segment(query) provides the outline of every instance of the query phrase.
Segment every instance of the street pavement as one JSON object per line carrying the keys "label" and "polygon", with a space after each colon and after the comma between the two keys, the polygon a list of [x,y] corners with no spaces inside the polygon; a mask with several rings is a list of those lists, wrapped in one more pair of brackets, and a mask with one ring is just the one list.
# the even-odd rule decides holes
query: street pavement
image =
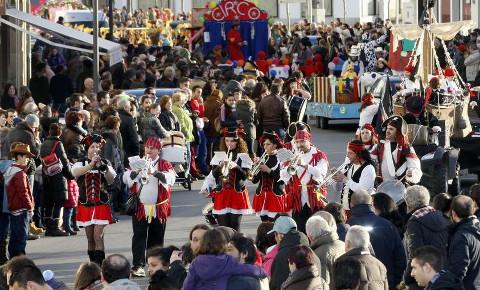
{"label": "street pavement", "polygon": [[[88,261],[87,248],[87,241],[83,229],[77,236],[63,237],[42,237],[38,240],[27,242],[27,255],[33,259],[42,270],[50,269],[55,272],[55,277],[72,288],[76,271],[80,263]],[[172,214],[167,223],[165,239],[165,245],[175,245],[179,247],[187,241],[190,229],[196,224],[205,222],[201,212],[202,208],[207,204],[209,200],[198,194],[202,181],[197,181],[192,184],[192,191],[186,191],[183,187],[176,185],[172,193]],[[344,162],[346,151],[346,144],[353,136],[356,125],[345,122],[331,122],[328,130],[317,129],[312,125],[313,143],[321,150],[327,153],[331,166],[337,166]],[[132,257],[131,250],[131,239],[132,235],[131,218],[127,216],[120,216],[120,222],[106,227],[105,240],[106,254],[120,253],[124,255],[131,261]],[[252,216],[244,216],[241,225],[241,231],[254,238],[256,233],[256,229],[260,222],[259,217]],[[143,290],[148,283],[148,278],[135,280],[141,285]],[[251,184],[248,186],[252,202],[255,187]]]}

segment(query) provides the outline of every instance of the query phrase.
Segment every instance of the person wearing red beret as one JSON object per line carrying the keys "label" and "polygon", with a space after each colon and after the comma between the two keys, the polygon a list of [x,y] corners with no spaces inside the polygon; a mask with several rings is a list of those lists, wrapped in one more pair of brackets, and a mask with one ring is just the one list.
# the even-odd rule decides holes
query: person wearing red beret
{"label": "person wearing red beret", "polygon": [[318,149],[312,144],[311,135],[307,130],[297,130],[293,139],[296,148],[295,152],[299,156],[298,162],[292,163],[293,160],[286,162],[280,172],[280,181],[285,183],[286,187],[288,207],[292,210],[292,218],[296,221],[298,230],[305,233],[305,226],[308,219],[316,212],[324,207],[327,203],[326,197],[327,195],[327,186],[320,187],[320,183],[324,180],[328,173],[328,162],[327,155]]}
{"label": "person wearing red beret", "polygon": [[[171,209],[171,188],[175,181],[175,172],[171,163],[163,159],[160,154],[162,146],[161,141],[158,137],[148,137],[145,143],[145,149],[146,165],[143,169],[135,170],[131,169],[127,170],[123,176],[123,180],[130,190],[130,195],[136,195],[138,202],[136,209],[132,216],[132,226],[133,230],[132,243],[133,264],[132,271],[132,275],[138,277],[144,277],[145,255],[146,249],[156,246],[163,246],[167,220],[170,215]],[[133,167],[134,159],[135,157],[129,159],[131,168]]]}

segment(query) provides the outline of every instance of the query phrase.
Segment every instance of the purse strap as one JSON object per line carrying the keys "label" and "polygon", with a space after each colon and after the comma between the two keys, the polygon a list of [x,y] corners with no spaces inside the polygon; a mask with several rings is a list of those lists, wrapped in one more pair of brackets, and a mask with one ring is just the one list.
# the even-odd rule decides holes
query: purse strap
{"label": "purse strap", "polygon": [[53,154],[56,150],[57,147],[60,142],[61,141],[56,141],[54,144],[54,145],[50,153],[51,154]]}

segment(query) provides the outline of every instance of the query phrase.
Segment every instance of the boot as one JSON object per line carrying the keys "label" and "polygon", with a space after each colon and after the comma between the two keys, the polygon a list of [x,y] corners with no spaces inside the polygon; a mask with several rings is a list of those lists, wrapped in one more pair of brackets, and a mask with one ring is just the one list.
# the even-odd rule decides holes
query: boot
{"label": "boot", "polygon": [[45,231],[45,236],[54,236],[52,237],[59,236],[68,236],[70,235],[66,232],[60,229],[60,219],[45,218],[45,224],[47,228],[46,233]]}
{"label": "boot", "polygon": [[87,251],[89,258],[90,262],[95,262],[95,255],[96,251],[90,250]]}
{"label": "boot", "polygon": [[0,241],[0,266],[5,264],[8,260],[7,255],[7,244],[8,244],[7,240],[2,240],[4,241]]}
{"label": "boot", "polygon": [[95,260],[94,262],[100,266],[101,266],[103,261],[105,258],[105,252],[100,250],[96,250],[94,255],[95,255]]}
{"label": "boot", "polygon": [[80,231],[80,229],[77,224],[77,221],[76,216],[77,214],[77,210],[78,209],[74,208],[72,216],[72,229],[76,232]]}
{"label": "boot", "polygon": [[44,230],[40,228],[37,228],[34,222],[31,222],[30,225],[30,233],[34,235],[39,235],[45,232],[44,231]]}

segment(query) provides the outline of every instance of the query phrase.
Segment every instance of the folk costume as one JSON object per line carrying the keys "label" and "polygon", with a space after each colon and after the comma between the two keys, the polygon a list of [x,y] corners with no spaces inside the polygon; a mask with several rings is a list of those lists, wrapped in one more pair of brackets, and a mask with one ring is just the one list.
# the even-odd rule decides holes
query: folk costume
{"label": "folk costume", "polygon": [[[107,189],[108,182],[107,175],[109,176],[109,180],[113,181],[116,175],[115,171],[108,160],[102,159],[93,166],[89,168],[91,161],[88,157],[72,165],[71,171],[77,178],[77,182],[79,189],[78,203],[76,221],[77,219],[77,225],[85,227],[88,243],[88,253],[90,260],[100,265],[105,257],[103,238],[103,232],[105,226],[112,223],[112,213],[110,205],[110,195]],[[105,141],[101,135],[95,134],[85,136],[81,142],[87,152],[94,142],[101,146]],[[80,172],[86,168],[87,171],[79,176],[74,172]]]}
{"label": "folk costume", "polygon": [[[366,123],[360,128],[356,135],[356,139],[361,140],[365,148],[371,153],[372,153],[373,149],[374,149],[378,139],[376,138],[378,138],[374,128],[373,127],[370,123]],[[370,140],[366,141],[361,138],[361,132],[366,129],[366,130],[370,131],[371,135],[371,136]]]}
{"label": "folk costume", "polygon": [[360,160],[359,164],[351,163],[347,166],[347,171],[343,174],[346,176],[346,180],[341,199],[343,207],[348,210],[350,207],[350,201],[351,197],[355,191],[360,190],[365,190],[370,194],[374,194],[374,187],[376,176],[376,172],[375,167],[371,159],[365,160],[362,159],[361,156],[369,155],[368,149],[364,148],[366,147],[358,141],[348,143],[348,149],[354,152]]}
{"label": "folk costume", "polygon": [[[372,157],[377,159],[377,163],[379,164],[379,173],[383,182],[391,180],[401,180],[404,182],[415,184],[419,182],[422,176],[421,163],[412,146],[409,145],[406,139],[406,131],[407,123],[399,116],[392,116],[384,122],[384,129],[388,125],[395,127],[397,130],[396,142],[392,142],[387,140],[381,140],[379,144],[377,144],[372,152]],[[407,170],[411,170],[412,176],[410,177],[406,176]]]}
{"label": "folk costume", "polygon": [[[252,183],[259,183],[255,193],[253,203],[253,208],[256,214],[261,217],[262,221],[273,220],[278,213],[284,213],[288,211],[284,183],[280,181],[280,174],[281,164],[277,157],[276,153],[269,155],[267,155],[265,165],[271,169],[270,173],[259,171],[260,172],[252,178]],[[259,143],[262,144],[266,137],[273,142],[272,143],[277,145],[277,149],[282,148],[282,142],[276,133],[266,133],[260,138]]]}
{"label": "folk costume", "polygon": [[222,171],[223,167],[221,162],[226,160],[219,160],[214,156],[211,161],[212,169],[210,173],[205,179],[202,188],[201,192],[208,192],[213,201],[213,208],[212,212],[215,216],[220,226],[228,226],[238,231],[242,215],[252,213],[251,204],[245,182],[248,176],[248,172],[252,166],[252,162],[248,155],[247,151],[241,152],[239,145],[244,141],[240,139],[241,129],[235,131],[224,129],[224,137],[234,138],[237,142],[237,147],[231,151],[226,153],[231,154],[231,161],[238,165],[234,167],[229,167],[227,176],[223,176]]}
{"label": "folk costume", "polygon": [[[163,246],[167,219],[171,212],[170,200],[171,196],[171,188],[175,181],[175,172],[173,166],[167,161],[162,159],[160,153],[156,158],[149,161],[147,165],[151,167],[152,174],[147,173],[148,168],[144,168],[142,172],[137,172],[131,169],[127,170],[123,178],[125,184],[130,188],[130,192],[138,197],[138,204],[135,212],[132,217],[132,221],[133,235],[132,240],[133,268],[145,266],[145,253],[146,249],[156,246]],[[145,147],[149,147],[161,150],[161,139],[154,137],[149,137],[145,143]]]}
{"label": "folk costume", "polygon": [[[318,186],[324,179],[327,175],[328,171],[328,162],[326,154],[315,147],[312,144],[308,152],[303,152],[302,157],[304,164],[306,164],[306,169],[299,165],[296,166],[296,172],[293,176],[288,173],[289,162],[285,163],[280,173],[280,180],[286,184],[287,200],[288,207],[292,210],[292,218],[296,221],[299,231],[305,232],[305,226],[306,222],[311,215],[324,207],[327,203],[326,198],[328,189],[324,186],[320,188]],[[311,134],[304,130],[298,130],[294,136],[294,141],[300,140],[304,140],[311,143]]]}
{"label": "folk costume", "polygon": [[239,30],[239,23],[234,23],[231,29],[228,31],[227,36],[227,47],[229,55],[231,60],[234,61],[244,60],[244,56],[241,50],[241,48],[243,45],[243,40],[241,34]]}

